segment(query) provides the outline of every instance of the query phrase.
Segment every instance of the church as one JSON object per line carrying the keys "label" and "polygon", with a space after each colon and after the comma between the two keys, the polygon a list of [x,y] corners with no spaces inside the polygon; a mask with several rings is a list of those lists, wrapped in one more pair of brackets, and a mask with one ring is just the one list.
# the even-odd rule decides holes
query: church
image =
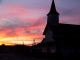
{"label": "church", "polygon": [[78,53],[79,55],[80,51],[80,41],[79,43],[80,37],[80,25],[69,24],[59,23],[59,15],[61,15],[57,12],[56,7],[54,1],[55,0],[52,0],[52,3],[50,11],[47,15],[47,23],[45,29],[43,33],[44,36],[45,34],[45,37],[42,42],[37,45],[38,49],[41,49],[41,52],[50,53],[57,53],[59,57],[60,55],[64,56],[68,56],[66,57],[73,55],[73,54],[77,54]]}

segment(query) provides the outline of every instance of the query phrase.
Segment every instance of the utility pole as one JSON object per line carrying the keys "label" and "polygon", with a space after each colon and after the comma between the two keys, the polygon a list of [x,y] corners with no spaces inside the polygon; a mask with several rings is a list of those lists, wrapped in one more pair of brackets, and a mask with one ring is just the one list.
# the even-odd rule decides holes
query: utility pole
{"label": "utility pole", "polygon": [[33,43],[32,45],[34,45],[32,46],[36,45],[35,40],[34,38]]}
{"label": "utility pole", "polygon": [[23,44],[24,46],[24,41]]}
{"label": "utility pole", "polygon": [[[16,31],[13,31],[14,35],[16,35],[17,39],[17,45],[18,43],[18,35],[14,32]],[[12,25],[12,30],[14,30],[14,25],[13,27]]]}

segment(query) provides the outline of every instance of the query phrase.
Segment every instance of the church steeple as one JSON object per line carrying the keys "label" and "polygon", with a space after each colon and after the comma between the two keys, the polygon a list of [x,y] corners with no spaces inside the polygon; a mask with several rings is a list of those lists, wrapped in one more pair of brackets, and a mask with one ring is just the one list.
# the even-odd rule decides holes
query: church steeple
{"label": "church steeple", "polygon": [[52,0],[52,3],[50,11],[47,15],[54,14],[59,15],[59,14],[56,10],[56,9],[55,5],[54,0]]}

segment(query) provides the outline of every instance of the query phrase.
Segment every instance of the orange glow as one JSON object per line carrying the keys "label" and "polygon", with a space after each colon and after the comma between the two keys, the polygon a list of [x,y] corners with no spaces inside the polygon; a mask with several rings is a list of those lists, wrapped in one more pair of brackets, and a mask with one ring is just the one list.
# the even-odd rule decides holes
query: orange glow
{"label": "orange glow", "polygon": [[[0,37],[0,45],[4,44],[7,45],[12,45],[19,44],[23,44],[23,41],[25,45],[28,45],[33,44],[33,39],[31,38],[35,36],[29,37],[31,36],[26,36],[22,37],[24,36],[19,36],[19,38],[13,37],[5,37],[7,38]],[[35,42],[37,43],[41,42],[40,39],[36,39]]]}
{"label": "orange glow", "polygon": [[0,40],[0,45],[4,44],[7,45],[15,45],[11,43],[6,41],[5,42],[1,42]]}

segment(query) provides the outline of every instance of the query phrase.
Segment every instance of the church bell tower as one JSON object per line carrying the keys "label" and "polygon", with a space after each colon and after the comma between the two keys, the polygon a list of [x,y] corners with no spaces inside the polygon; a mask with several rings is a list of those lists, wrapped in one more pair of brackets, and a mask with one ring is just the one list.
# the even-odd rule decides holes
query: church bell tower
{"label": "church bell tower", "polygon": [[54,0],[52,0],[52,3],[50,11],[50,12],[47,14],[48,18],[47,24],[49,21],[50,25],[54,26],[58,26],[59,24],[59,14],[56,10],[56,9],[55,5]]}
{"label": "church bell tower", "polygon": [[52,3],[50,11],[47,15],[47,16],[48,17],[47,24],[43,33],[44,36],[45,34],[45,37],[42,42],[44,43],[47,42],[53,42],[54,40],[52,37],[53,33],[52,35],[52,28],[51,30],[52,27],[50,26],[58,26],[59,24],[59,14],[56,10],[56,9],[55,5],[54,0],[52,0]]}

